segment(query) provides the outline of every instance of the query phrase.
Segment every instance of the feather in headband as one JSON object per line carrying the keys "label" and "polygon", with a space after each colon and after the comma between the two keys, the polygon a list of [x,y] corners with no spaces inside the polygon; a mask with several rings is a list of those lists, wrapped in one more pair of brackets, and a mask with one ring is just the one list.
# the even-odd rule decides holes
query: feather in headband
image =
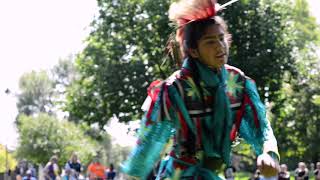
{"label": "feather in headband", "polygon": [[169,19],[174,22],[179,26],[177,27],[181,27],[191,22],[203,19],[205,19],[213,17],[217,14],[217,12],[223,9],[227,6],[239,0],[232,0],[222,5],[220,5],[215,1],[217,0],[181,0],[183,1],[176,2],[171,5],[169,11]]}

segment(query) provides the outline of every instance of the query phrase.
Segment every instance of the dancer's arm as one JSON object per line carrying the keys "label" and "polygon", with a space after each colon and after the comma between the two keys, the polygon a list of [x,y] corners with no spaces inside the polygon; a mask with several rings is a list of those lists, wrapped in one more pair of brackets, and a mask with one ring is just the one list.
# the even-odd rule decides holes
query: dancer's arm
{"label": "dancer's arm", "polygon": [[244,119],[241,124],[240,132],[243,136],[255,149],[258,156],[257,160],[257,164],[260,169],[262,174],[266,176],[271,176],[276,175],[278,169],[280,157],[278,152],[277,143],[276,139],[273,133],[273,131],[268,120],[266,116],[266,112],[265,107],[261,101],[254,81],[250,79],[247,79],[245,85],[245,93],[249,96],[250,102],[253,106],[247,105],[245,114]]}

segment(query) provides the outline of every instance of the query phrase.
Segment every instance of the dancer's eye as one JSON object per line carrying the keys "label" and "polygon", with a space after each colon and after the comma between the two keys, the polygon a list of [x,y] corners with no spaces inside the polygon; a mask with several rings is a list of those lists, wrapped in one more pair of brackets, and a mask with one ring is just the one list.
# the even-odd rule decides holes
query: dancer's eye
{"label": "dancer's eye", "polygon": [[217,42],[213,40],[210,40],[209,42],[208,40],[206,44],[215,44]]}

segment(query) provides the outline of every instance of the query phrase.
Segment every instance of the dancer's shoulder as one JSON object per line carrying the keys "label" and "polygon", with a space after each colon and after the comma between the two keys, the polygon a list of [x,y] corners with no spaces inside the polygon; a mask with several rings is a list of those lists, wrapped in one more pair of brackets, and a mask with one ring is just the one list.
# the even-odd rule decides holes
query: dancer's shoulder
{"label": "dancer's shoulder", "polygon": [[225,65],[225,69],[229,72],[231,72],[239,74],[243,76],[245,76],[244,72],[240,69],[236,67],[226,64]]}

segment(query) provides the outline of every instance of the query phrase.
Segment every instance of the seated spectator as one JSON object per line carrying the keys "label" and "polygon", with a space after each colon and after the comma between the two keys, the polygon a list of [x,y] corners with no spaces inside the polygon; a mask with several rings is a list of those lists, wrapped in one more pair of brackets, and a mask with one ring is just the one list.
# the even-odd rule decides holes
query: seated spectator
{"label": "seated spectator", "polygon": [[320,162],[317,162],[316,165],[316,169],[314,170],[315,180],[320,180]]}
{"label": "seated spectator", "polygon": [[262,178],[261,173],[259,169],[257,169],[254,174],[253,178],[251,179],[256,180],[262,180]]}
{"label": "seated spectator", "polygon": [[280,171],[278,175],[278,180],[290,180],[290,174],[287,169],[287,165],[285,164],[281,164],[280,169]]}
{"label": "seated spectator", "polygon": [[80,175],[82,166],[81,165],[80,160],[79,160],[77,155],[74,153],[72,153],[72,154],[69,161],[65,164],[65,170],[71,171],[70,172],[70,176],[74,176],[77,180],[79,176]]}
{"label": "seated spectator", "polygon": [[106,174],[107,178],[107,180],[113,180],[115,178],[116,174],[115,170],[114,172],[114,168],[113,164],[110,164],[110,166],[107,172],[107,176]]}
{"label": "seated spectator", "polygon": [[295,180],[308,180],[309,178],[309,172],[307,168],[306,169],[306,164],[303,162],[299,162],[298,167],[295,171]]}
{"label": "seated spectator", "polygon": [[15,171],[14,172],[16,176],[16,180],[20,180],[24,177],[26,176],[26,172],[28,169],[28,164],[27,160],[23,159],[24,160],[19,161],[19,163],[16,167]]}

